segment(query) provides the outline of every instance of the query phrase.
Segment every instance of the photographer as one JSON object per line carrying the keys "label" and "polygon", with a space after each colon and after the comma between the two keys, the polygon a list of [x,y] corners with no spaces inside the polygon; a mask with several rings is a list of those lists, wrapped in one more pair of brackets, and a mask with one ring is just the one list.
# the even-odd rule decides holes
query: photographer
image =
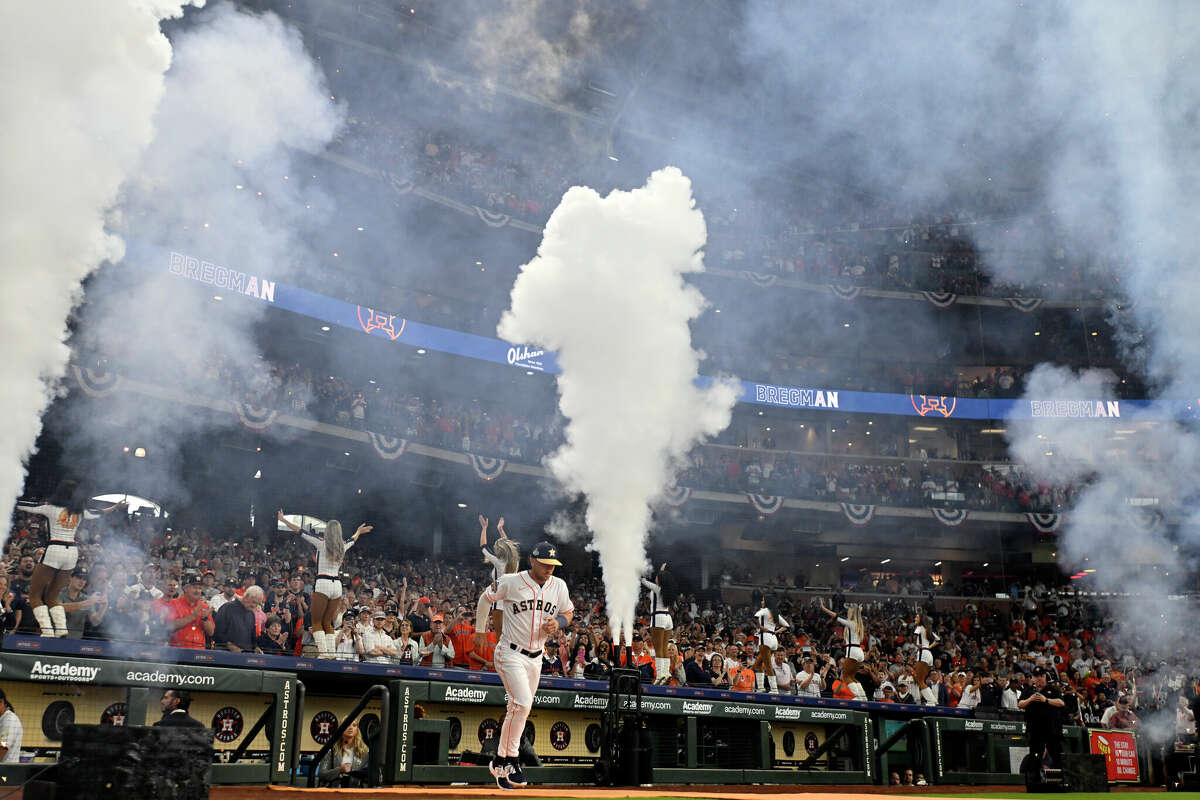
{"label": "photographer", "polygon": [[343,616],[342,625],[335,635],[335,659],[345,661],[361,661],[364,655],[364,650],[361,637],[356,628],[356,615],[352,612],[346,612]]}
{"label": "photographer", "polygon": [[1039,768],[1048,761],[1056,767],[1061,766],[1063,746],[1062,737],[1062,713],[1065,703],[1057,689],[1048,686],[1046,669],[1034,668],[1031,684],[1023,688],[1017,707],[1025,712],[1026,733],[1029,746],[1030,757],[1035,758]]}

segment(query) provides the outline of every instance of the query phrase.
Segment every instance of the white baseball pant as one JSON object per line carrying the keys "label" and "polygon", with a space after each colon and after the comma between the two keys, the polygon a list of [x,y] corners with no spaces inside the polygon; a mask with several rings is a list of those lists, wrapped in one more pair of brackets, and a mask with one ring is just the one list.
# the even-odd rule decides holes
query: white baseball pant
{"label": "white baseball pant", "polygon": [[518,757],[521,737],[532,706],[534,696],[539,683],[543,659],[540,654],[532,658],[512,649],[507,642],[501,642],[496,646],[494,661],[495,667],[507,692],[507,711],[500,734],[497,754],[501,757]]}

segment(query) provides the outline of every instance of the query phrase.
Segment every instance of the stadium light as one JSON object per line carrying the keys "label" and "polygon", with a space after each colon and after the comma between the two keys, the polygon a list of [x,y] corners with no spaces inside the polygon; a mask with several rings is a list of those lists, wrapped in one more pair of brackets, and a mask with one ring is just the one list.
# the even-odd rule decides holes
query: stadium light
{"label": "stadium light", "polygon": [[849,555],[845,557],[843,557],[840,559],[842,563],[849,561],[850,559]]}
{"label": "stadium light", "polygon": [[147,454],[146,448],[141,447],[137,447],[133,453],[134,457],[139,458],[145,458]]}
{"label": "stadium light", "polygon": [[889,563],[892,560],[889,558],[885,558],[880,561],[881,565]]}

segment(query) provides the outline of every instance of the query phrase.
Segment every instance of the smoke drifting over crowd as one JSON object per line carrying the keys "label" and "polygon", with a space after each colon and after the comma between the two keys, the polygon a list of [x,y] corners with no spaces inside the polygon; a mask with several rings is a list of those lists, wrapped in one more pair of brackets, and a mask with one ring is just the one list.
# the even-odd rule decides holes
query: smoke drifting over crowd
{"label": "smoke drifting over crowd", "polygon": [[[296,154],[321,150],[339,129],[343,111],[331,98],[322,73],[305,50],[297,32],[273,15],[249,15],[224,4],[209,8],[174,36],[175,55],[156,120],[156,137],[130,175],[114,221],[131,243],[129,255],[101,272],[90,287],[78,341],[86,353],[102,354],[128,375],[165,386],[229,360],[254,363],[258,350],[252,326],[265,309],[240,297],[194,289],[168,271],[164,253],[170,250],[271,280],[295,280],[312,257],[303,239],[306,215],[328,213],[329,199],[295,172]],[[114,396],[107,421],[138,430],[161,468],[152,484],[141,489],[161,497],[188,498],[188,487],[180,480],[179,449],[190,435],[217,428],[221,421],[182,406],[161,403],[150,408],[135,394]],[[96,425],[85,401],[69,415],[71,457],[79,463],[110,443],[111,427]]]}
{"label": "smoke drifting over crowd", "polygon": [[571,188],[551,216],[536,258],[524,266],[513,287],[511,308],[501,319],[499,335],[512,343],[532,342],[556,352],[562,372],[558,379],[561,412],[567,418],[566,443],[546,464],[569,491],[587,496],[586,520],[603,572],[612,634],[631,640],[641,574],[646,570],[645,543],[651,528],[651,504],[668,485],[680,461],[695,443],[726,428],[738,391],[732,383],[719,382],[704,390],[695,387],[700,354],[692,348],[689,325],[707,306],[699,291],[684,282],[683,275],[703,271],[704,219],[691,197],[691,183],[675,168],[666,168],[651,175],[645,187],[628,192],[614,191],[605,197],[586,187]]}
{"label": "smoke drifting over crowd", "polygon": [[9,510],[22,491],[25,464],[42,426],[41,415],[56,393],[69,357],[66,340],[68,316],[79,298],[81,281],[103,261],[121,258],[123,242],[106,229],[104,215],[115,203],[119,189],[153,136],[153,117],[163,93],[163,75],[171,61],[171,46],[159,30],[160,20],[179,16],[187,2],[119,2],[83,5],[51,2],[7,7],[0,22],[0,62],[9,78],[5,85],[5,125],[0,137],[0,241],[2,268],[0,331],[6,375],[0,398],[0,502]]}

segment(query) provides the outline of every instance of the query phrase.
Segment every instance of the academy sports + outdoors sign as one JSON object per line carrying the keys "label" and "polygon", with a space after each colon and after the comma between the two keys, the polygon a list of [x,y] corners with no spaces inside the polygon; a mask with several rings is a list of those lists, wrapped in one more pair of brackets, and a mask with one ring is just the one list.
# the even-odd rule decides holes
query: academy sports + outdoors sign
{"label": "academy sports + outdoors sign", "polygon": [[80,685],[141,686],[196,690],[259,693],[263,691],[263,674],[255,670],[235,670],[174,664],[170,665],[36,654],[0,652],[0,677],[6,680]]}

